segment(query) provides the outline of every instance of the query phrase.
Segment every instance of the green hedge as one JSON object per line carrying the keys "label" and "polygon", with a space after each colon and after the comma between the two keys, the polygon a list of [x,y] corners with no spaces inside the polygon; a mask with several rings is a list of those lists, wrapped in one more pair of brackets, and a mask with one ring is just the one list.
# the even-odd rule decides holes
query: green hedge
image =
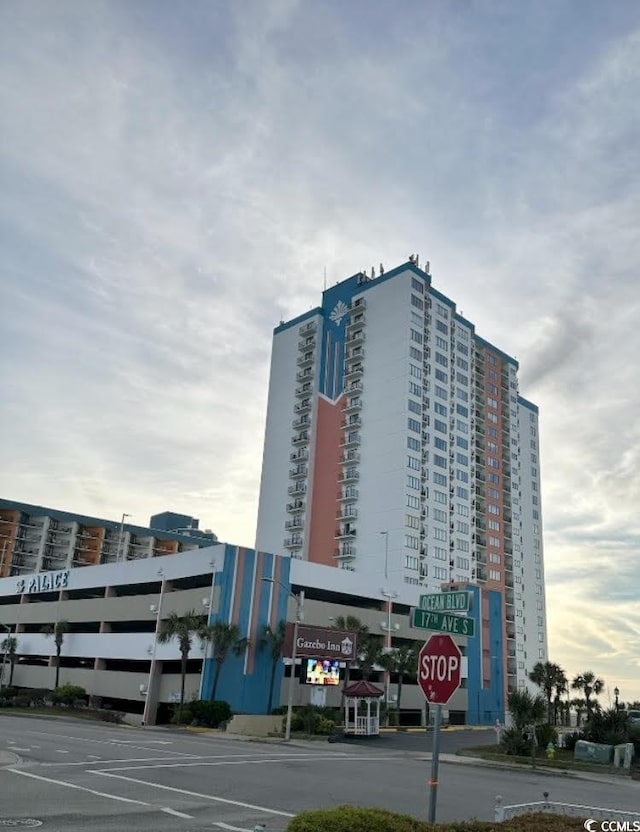
{"label": "green hedge", "polygon": [[406,815],[396,814],[387,810],[349,806],[343,806],[333,809],[301,812],[288,825],[287,832],[366,832],[437,832],[512,832],[577,832],[584,829],[584,820],[549,814],[534,814],[524,815],[499,824],[473,820],[433,825]]}
{"label": "green hedge", "polygon": [[182,708],[178,705],[175,707],[172,721],[175,724],[185,724],[206,727],[217,728],[224,722],[230,720],[232,713],[230,706],[226,701],[218,700],[212,702],[205,700],[197,700],[195,701],[185,702]]}

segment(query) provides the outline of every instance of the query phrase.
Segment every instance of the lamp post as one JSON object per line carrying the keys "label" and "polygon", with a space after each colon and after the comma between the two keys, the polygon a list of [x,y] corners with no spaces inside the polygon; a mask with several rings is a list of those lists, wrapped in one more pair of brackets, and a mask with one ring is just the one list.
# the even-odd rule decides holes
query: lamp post
{"label": "lamp post", "polygon": [[288,595],[294,599],[296,604],[296,611],[293,635],[293,640],[291,661],[292,661],[288,692],[287,713],[285,727],[285,741],[289,741],[291,736],[291,726],[293,703],[293,696],[295,676],[295,669],[297,654],[298,627],[302,617],[302,609],[304,601],[304,591],[300,590],[299,594],[294,593],[284,584],[272,578],[264,577],[262,579],[265,583],[277,584],[286,591]]}
{"label": "lamp post", "polygon": [[122,515],[119,532],[118,540],[117,561],[119,562],[121,559],[121,551],[125,519],[133,515],[127,513],[123,513]]}
{"label": "lamp post", "polygon": [[[210,623],[211,612],[213,608],[213,601],[215,589],[216,566],[216,562],[213,558],[209,563],[212,571],[211,588],[209,598],[203,599],[203,605],[207,611],[207,625],[211,624]],[[204,642],[204,652],[203,661],[200,684],[200,699],[203,700],[205,669],[209,653],[209,639]],[[213,650],[214,645],[212,645]]]}
{"label": "lamp post", "polygon": [[615,705],[615,707],[616,713],[619,709],[619,697],[620,691],[617,685],[614,689]]}
{"label": "lamp post", "polygon": [[[391,622],[392,608],[392,599],[397,595],[391,592],[387,587],[381,590],[382,595],[387,599],[387,621],[385,645],[386,651],[390,653],[392,648]],[[387,725],[389,725],[390,688],[391,680],[391,674],[388,669],[385,673],[385,699],[387,707]],[[385,582],[388,583],[388,554],[389,532],[386,530],[379,533],[384,536],[385,542],[384,570]]]}
{"label": "lamp post", "polygon": [[0,672],[0,689],[4,684],[4,679],[6,662],[9,649],[8,639],[12,633],[12,631],[10,627],[0,622],[0,626],[3,627],[7,634],[6,638],[7,640],[7,644],[3,653],[3,657]]}
{"label": "lamp post", "polygon": [[149,673],[142,723],[146,725],[148,721],[151,707],[151,692],[155,661],[156,660],[157,642],[160,627],[163,601],[166,583],[163,570],[161,569],[157,571],[161,579],[161,587],[159,601],[157,607],[154,605],[150,605],[150,611],[156,613],[156,621]]}

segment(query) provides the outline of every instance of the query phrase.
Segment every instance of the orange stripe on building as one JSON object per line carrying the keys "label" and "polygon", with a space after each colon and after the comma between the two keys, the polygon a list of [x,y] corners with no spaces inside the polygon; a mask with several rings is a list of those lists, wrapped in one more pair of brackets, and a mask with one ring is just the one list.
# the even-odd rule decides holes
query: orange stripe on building
{"label": "orange stripe on building", "polygon": [[234,601],[230,623],[239,624],[240,616],[240,608],[242,600],[242,586],[244,574],[244,570],[246,559],[246,549],[241,547],[237,547],[236,554],[237,561],[236,570],[234,590]]}
{"label": "orange stripe on building", "polygon": [[318,400],[317,425],[313,480],[311,494],[311,514],[308,561],[336,567],[335,553],[337,546],[335,538],[340,494],[339,477],[341,472],[340,459],[341,425],[344,397],[340,396],[335,404],[320,396]]}
{"label": "orange stripe on building", "polygon": [[255,583],[249,630],[249,644],[248,659],[246,668],[246,672],[251,674],[254,670],[256,653],[259,647],[260,635],[258,628],[260,604],[263,586],[262,577],[262,571],[264,563],[264,553],[260,551],[256,551],[256,564],[254,572],[254,581]]}

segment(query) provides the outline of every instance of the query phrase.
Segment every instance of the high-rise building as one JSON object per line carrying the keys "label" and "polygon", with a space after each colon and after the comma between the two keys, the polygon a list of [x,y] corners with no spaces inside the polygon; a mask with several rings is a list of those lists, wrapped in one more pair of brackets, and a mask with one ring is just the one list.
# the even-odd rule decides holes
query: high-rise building
{"label": "high-rise building", "polygon": [[[379,577],[384,586],[415,585],[416,593],[439,590],[443,583],[471,583],[504,594],[505,660],[509,687],[527,685],[527,675],[535,662],[547,660],[538,448],[537,408],[518,394],[518,361],[476,334],[474,325],[457,312],[455,303],[433,287],[429,270],[411,261],[377,277],[359,273],[324,291],[321,306],[276,327],[274,334],[256,544],[259,549]],[[485,650],[487,679],[497,657]]]}

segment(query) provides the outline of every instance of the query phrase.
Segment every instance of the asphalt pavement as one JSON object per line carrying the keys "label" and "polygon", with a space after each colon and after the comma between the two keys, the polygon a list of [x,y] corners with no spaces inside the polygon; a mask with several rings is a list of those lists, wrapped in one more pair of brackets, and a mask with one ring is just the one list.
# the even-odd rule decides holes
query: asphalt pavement
{"label": "asphalt pavement", "polygon": [[[426,818],[429,771],[428,734],[393,734],[372,742],[297,742],[290,744],[240,740],[217,734],[194,734],[153,728],[137,729],[74,721],[0,715],[0,825],[38,826],[48,832],[98,832],[127,829],[143,832],[198,832],[202,831],[251,832],[260,824],[269,832],[284,832],[291,817],[305,809],[330,807],[346,803],[382,807]],[[640,784],[629,782],[593,782],[527,771],[500,770],[453,762],[445,754],[441,765],[437,818],[442,821],[472,818],[492,820],[496,795],[502,795],[506,804],[539,801],[546,790],[553,800],[632,811],[640,809]],[[472,744],[478,744],[476,732],[451,732],[442,743],[463,742],[453,735],[474,733]]]}

